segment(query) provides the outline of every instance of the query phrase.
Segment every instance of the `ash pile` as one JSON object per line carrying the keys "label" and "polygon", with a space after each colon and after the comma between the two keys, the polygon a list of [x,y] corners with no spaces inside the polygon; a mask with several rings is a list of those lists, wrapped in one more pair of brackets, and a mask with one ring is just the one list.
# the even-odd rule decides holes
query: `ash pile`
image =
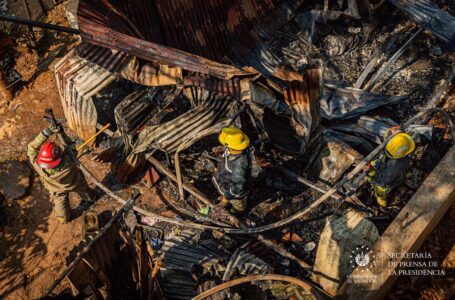
{"label": "ash pile", "polygon": [[[455,5],[446,1],[339,1],[326,1],[320,4],[296,1],[233,1],[225,6],[210,0],[202,8],[194,1],[176,1],[174,6],[159,0],[149,2],[136,1],[79,1],[76,24],[81,31],[81,43],[56,64],[56,77],[68,126],[86,140],[101,126],[110,122],[112,132],[102,141],[96,159],[113,163],[107,183],[126,186],[140,182],[143,189],[155,188],[163,195],[160,206],[147,199],[141,202],[155,217],[136,212],[133,223],[153,233],[143,238],[155,249],[160,268],[160,289],[166,299],[189,299],[237,278],[272,275],[269,280],[232,286],[211,297],[223,299],[285,299],[322,298],[334,295],[352,269],[344,252],[361,242],[371,247],[453,143],[447,118],[454,113],[425,109],[444,108],[446,95],[455,74],[452,53],[455,49]],[[220,203],[220,193],[211,180],[227,149],[217,140],[225,127],[240,128],[249,139],[249,154],[252,160],[246,211],[240,215],[234,215]],[[374,190],[363,169],[380,154],[396,130],[409,133],[415,144],[403,182],[387,192],[387,205],[378,205]],[[277,274],[305,280],[306,289],[294,282],[284,284]],[[172,210],[172,217],[160,218],[155,215],[167,210]],[[334,256],[332,267],[323,262]]]}

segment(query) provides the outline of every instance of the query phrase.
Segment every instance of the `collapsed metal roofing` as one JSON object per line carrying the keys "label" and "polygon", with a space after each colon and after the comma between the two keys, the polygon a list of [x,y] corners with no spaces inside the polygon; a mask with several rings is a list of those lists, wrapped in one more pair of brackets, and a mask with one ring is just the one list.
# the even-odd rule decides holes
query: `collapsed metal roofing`
{"label": "collapsed metal roofing", "polygon": [[[256,117],[260,119],[259,129],[267,131],[267,135],[276,145],[291,152],[302,153],[319,120],[319,97],[324,96],[321,103],[322,117],[329,119],[355,115],[382,104],[397,102],[404,97],[382,96],[358,90],[340,91],[344,83],[333,83],[340,87],[329,89],[324,86],[321,71],[310,73],[303,77],[297,72],[284,71],[266,44],[272,33],[291,20],[295,11],[303,1],[259,1],[255,0],[233,1],[210,0],[201,5],[195,1],[133,1],[81,0],[77,12],[82,42],[56,66],[56,75],[62,100],[69,126],[83,138],[88,138],[94,133],[98,116],[92,97],[114,80],[121,78],[146,86],[198,86],[218,95],[229,96],[248,103]],[[275,83],[267,81],[265,86],[257,80],[260,75],[273,79]],[[283,124],[282,115],[292,119],[290,126]],[[89,64],[99,71],[81,71]],[[263,109],[267,109],[281,116],[274,118]],[[102,78],[109,78],[108,83],[100,79],[99,72],[103,73]],[[95,87],[86,91],[86,84]]]}
{"label": "collapsed metal roofing", "polygon": [[88,43],[121,51],[153,63],[164,64],[210,75],[227,80],[235,76],[248,75],[255,72],[238,69],[244,66],[252,66],[263,73],[270,74],[278,61],[260,41],[269,37],[272,32],[287,22],[294,11],[304,1],[276,1],[268,0],[226,1],[214,0],[204,1],[203,5],[197,1],[112,1],[98,0],[100,1],[80,1],[78,11],[78,22],[83,41]]}

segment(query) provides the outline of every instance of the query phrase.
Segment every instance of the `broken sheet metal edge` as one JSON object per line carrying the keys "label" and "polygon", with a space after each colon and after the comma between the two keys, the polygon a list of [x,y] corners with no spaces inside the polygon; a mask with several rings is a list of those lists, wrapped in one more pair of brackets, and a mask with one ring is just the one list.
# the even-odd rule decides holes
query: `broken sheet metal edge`
{"label": "broken sheet metal edge", "polygon": [[388,69],[391,66],[395,63],[412,44],[417,38],[423,30],[423,28],[418,28],[414,34],[400,47],[386,63],[381,66],[381,67],[374,76],[370,80],[365,88],[366,91],[373,91],[377,90],[379,86],[378,83],[382,76]]}
{"label": "broken sheet metal edge", "polygon": [[412,1],[406,0],[388,0],[399,9],[405,12],[411,20],[434,33],[443,43],[448,51],[454,53],[455,51],[455,17],[437,7],[435,4],[428,0],[416,0]]}
{"label": "broken sheet metal edge", "polygon": [[[325,83],[323,94],[320,101],[321,115],[324,119],[332,120],[355,117],[370,110],[372,110],[384,105],[396,103],[407,98],[407,96],[403,96],[383,95],[369,92],[352,87],[334,84],[335,83]],[[370,96],[370,101],[361,107],[355,108],[344,113],[332,114],[330,111],[330,101],[334,96],[339,98],[344,101],[342,94],[349,95],[351,99],[354,99],[359,102]],[[382,99],[380,101],[375,101],[374,97]],[[371,106],[368,108],[368,104]]]}
{"label": "broken sheet metal edge", "polygon": [[97,121],[97,114],[91,97],[117,78],[117,74],[111,73],[91,62],[76,55],[73,49],[56,65],[55,70],[57,84],[63,107],[65,116],[68,121],[68,126],[78,134],[82,139],[87,139],[95,133]]}
{"label": "broken sheet metal edge", "polygon": [[[107,230],[106,234],[96,241],[96,243],[90,249],[83,257],[82,259],[84,263],[89,263],[101,267],[106,274],[115,270],[115,259],[116,257],[112,255],[112,249],[113,243],[118,237],[119,221],[117,220],[112,227]],[[73,285],[72,280],[75,274],[72,272],[77,272],[77,265],[83,262],[79,262],[72,271],[68,273],[67,278],[70,283],[77,289],[77,287]],[[78,290],[78,292],[82,292],[82,290]],[[78,278],[77,273],[75,278]]]}

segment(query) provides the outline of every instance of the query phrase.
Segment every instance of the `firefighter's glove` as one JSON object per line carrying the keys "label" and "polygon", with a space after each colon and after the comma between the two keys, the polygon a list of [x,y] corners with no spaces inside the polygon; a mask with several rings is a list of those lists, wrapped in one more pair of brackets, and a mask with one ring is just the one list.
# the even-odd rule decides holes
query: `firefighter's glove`
{"label": "firefighter's glove", "polygon": [[46,128],[41,132],[46,138],[47,138],[51,136],[53,133],[53,131],[49,128],[50,126]]}
{"label": "firefighter's glove", "polygon": [[53,133],[58,134],[63,133],[63,126],[60,124],[52,124],[48,126],[48,129]]}

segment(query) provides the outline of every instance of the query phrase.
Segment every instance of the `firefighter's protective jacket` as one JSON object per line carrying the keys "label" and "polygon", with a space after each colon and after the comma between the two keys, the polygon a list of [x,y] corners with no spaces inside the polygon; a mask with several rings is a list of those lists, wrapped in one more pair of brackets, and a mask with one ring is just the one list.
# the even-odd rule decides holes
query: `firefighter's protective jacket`
{"label": "firefighter's protective jacket", "polygon": [[371,162],[372,168],[368,175],[372,184],[380,186],[386,188],[393,188],[398,186],[404,183],[406,179],[405,175],[408,168],[410,164],[411,157],[407,156],[403,158],[397,159],[390,158],[384,155],[379,159]]}
{"label": "firefighter's protective jacket", "polygon": [[214,177],[214,182],[220,194],[224,195],[226,199],[239,199],[246,196],[248,183],[251,175],[251,156],[248,150],[241,152],[243,153],[232,155],[227,148],[223,155],[217,171]]}
{"label": "firefighter's protective jacket", "polygon": [[36,158],[42,145],[45,143],[48,138],[41,133],[39,133],[32,142],[28,144],[27,156],[35,170],[39,175],[46,189],[51,192],[55,193],[70,192],[80,185],[85,184],[85,179],[82,173],[76,164],[72,156],[69,152],[71,150],[75,156],[76,151],[74,146],[74,142],[64,133],[58,135],[60,140],[65,146],[62,155],[62,160],[56,168],[45,170],[36,162]]}

